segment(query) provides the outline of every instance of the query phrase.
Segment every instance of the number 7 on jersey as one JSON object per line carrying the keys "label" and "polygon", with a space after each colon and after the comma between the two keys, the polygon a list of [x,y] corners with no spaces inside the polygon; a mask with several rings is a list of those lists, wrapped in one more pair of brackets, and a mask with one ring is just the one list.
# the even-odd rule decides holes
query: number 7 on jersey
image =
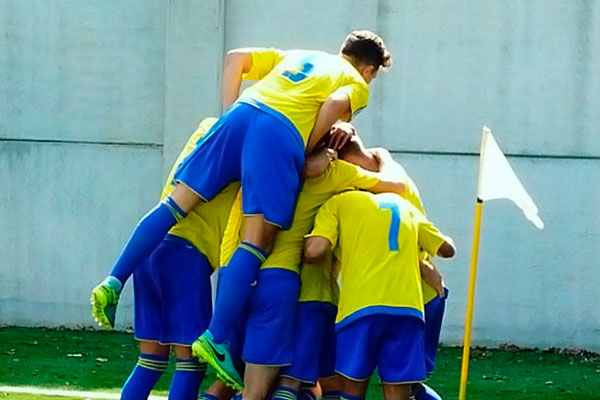
{"label": "number 7 on jersey", "polygon": [[399,249],[398,241],[400,225],[400,211],[398,205],[394,203],[387,202],[379,203],[379,208],[383,210],[384,209],[389,209],[391,212],[391,220],[388,238],[388,242],[390,251],[398,251]]}

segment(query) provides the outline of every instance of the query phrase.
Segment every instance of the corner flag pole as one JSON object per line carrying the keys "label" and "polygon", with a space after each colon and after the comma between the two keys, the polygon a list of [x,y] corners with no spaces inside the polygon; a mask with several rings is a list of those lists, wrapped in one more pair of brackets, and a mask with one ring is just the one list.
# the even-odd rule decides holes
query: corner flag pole
{"label": "corner flag pole", "polygon": [[465,329],[462,360],[459,394],[459,400],[466,400],[466,391],[467,387],[470,350],[472,326],[474,303],[474,299],[477,268],[479,245],[481,222],[483,201],[479,198],[477,198],[474,227],[470,272],[469,287],[466,311]]}

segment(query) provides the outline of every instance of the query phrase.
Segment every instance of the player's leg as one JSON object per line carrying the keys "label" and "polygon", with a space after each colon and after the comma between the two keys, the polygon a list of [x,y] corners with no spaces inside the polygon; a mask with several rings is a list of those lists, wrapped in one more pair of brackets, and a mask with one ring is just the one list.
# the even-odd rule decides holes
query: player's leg
{"label": "player's leg", "polygon": [[340,400],[340,394],[342,389],[341,384],[341,379],[338,375],[335,375],[319,379],[319,383],[322,393],[322,400]]}
{"label": "player's leg", "polygon": [[434,390],[430,387],[422,383],[413,386],[413,395],[415,400],[443,400],[441,396]]}
{"label": "player's leg", "polygon": [[350,379],[347,377],[341,376],[340,378],[341,386],[340,400],[364,400],[366,395],[369,379],[357,380]]}
{"label": "player's leg", "polygon": [[236,391],[228,386],[223,382],[219,380],[215,380],[211,385],[211,386],[207,388],[205,392],[203,392],[199,398],[201,400],[229,400],[235,395]]}
{"label": "player's leg", "polygon": [[[181,219],[202,200],[209,201],[228,184],[241,178],[241,154],[247,126],[251,121],[255,111],[251,106],[238,105],[231,108],[198,143],[197,147],[180,166],[175,175],[175,180],[179,183],[171,195],[161,202],[141,219],[116,262],[108,278],[93,290],[91,299],[93,314],[100,324],[109,329],[114,327],[114,316],[119,294],[125,282],[139,265],[149,256],[171,227]],[[222,157],[226,152],[227,158]]]}
{"label": "player's leg", "polygon": [[322,392],[322,396],[323,400],[339,400],[341,391],[341,383],[339,375],[335,374],[336,352],[336,342],[335,321],[337,313],[337,307],[329,303],[323,303],[322,310],[325,316],[325,322],[322,334],[322,343],[319,360],[319,382]]}
{"label": "player's leg", "polygon": [[[430,377],[434,370],[435,366],[435,360],[439,343],[443,318],[446,306],[446,300],[448,296],[448,289],[445,289],[445,294],[444,298],[436,297],[429,301],[425,306],[425,361],[427,377]],[[415,384],[413,390],[414,395],[416,400],[441,400],[441,397],[434,389],[422,383],[420,384]]]}
{"label": "player's leg", "polygon": [[355,400],[364,400],[370,378],[377,365],[380,338],[385,327],[381,327],[375,315],[367,315],[339,327],[336,333],[336,357],[335,368],[337,373],[340,377],[341,385],[340,399]]}
{"label": "player's leg", "polygon": [[250,297],[260,268],[272,246],[278,228],[288,229],[291,223],[300,186],[300,176],[304,162],[304,149],[300,138],[278,119],[268,114],[264,113],[256,118],[245,139],[242,157],[242,201],[245,218],[245,229],[244,240],[234,253],[227,267],[230,272],[221,280],[214,311],[214,315],[209,328],[198,340],[199,351],[206,361],[227,376],[231,370],[231,380],[236,381],[235,371],[231,369],[227,346],[223,342],[234,325],[242,317],[242,312]]}
{"label": "player's leg", "polygon": [[383,395],[385,400],[407,400],[411,398],[411,391],[413,383],[425,381],[426,376],[424,354],[424,321],[414,316],[394,315],[382,315],[378,320],[379,325],[387,327],[381,336],[378,357],[378,373],[381,379]]}
{"label": "player's leg", "polygon": [[169,400],[196,400],[198,397],[199,390],[206,371],[206,364],[199,362],[196,358],[192,357],[191,348],[188,346],[181,346],[175,345],[176,366],[169,392]]}
{"label": "player's leg", "polygon": [[[329,363],[327,376],[335,375],[334,367],[335,359],[335,336],[333,336],[333,346],[324,347],[326,329],[330,315],[328,308],[336,308],[328,303],[312,301],[308,302],[298,302],[296,310],[294,354],[292,365],[283,367],[280,374],[280,379],[271,399],[295,398],[302,384],[311,386],[315,386],[323,368],[322,360],[326,358]],[[329,357],[325,357],[325,353],[332,351]],[[279,396],[279,391],[283,392],[285,396]]]}
{"label": "player's leg", "polygon": [[213,270],[206,257],[185,239],[168,234],[152,256],[150,271],[156,283],[161,301],[160,309],[162,316],[160,331],[160,342],[173,344],[175,349],[176,366],[169,392],[169,398],[177,400],[194,399],[198,398],[198,391],[204,377],[207,365],[192,357],[191,345],[199,333],[205,330],[212,315],[211,283],[210,278]]}
{"label": "player's leg", "polygon": [[[290,365],[293,361],[294,349],[294,333],[296,308],[300,286],[299,276],[293,271],[276,268],[268,268],[260,271],[257,288],[250,300],[250,309],[246,328],[244,348],[242,355],[247,364],[242,395],[243,399],[256,398],[265,399],[270,392],[282,366]],[[279,396],[288,396],[285,400],[292,400],[298,395],[297,391],[290,388],[278,388]]]}
{"label": "player's leg", "polygon": [[108,277],[93,289],[91,296],[92,313],[97,322],[102,326],[108,329],[114,328],[116,309],[120,293],[125,282],[137,266],[141,264],[156,247],[170,228],[179,220],[183,218],[200,199],[195,193],[184,185],[179,185],[170,196],[162,201],[143,217],[136,227]]}
{"label": "player's leg", "polygon": [[162,243],[159,247],[143,265],[135,271],[134,282],[134,335],[139,342],[140,352],[137,363],[122,390],[122,398],[126,400],[146,398],[159,378],[167,367],[169,355],[169,346],[159,344],[163,321],[161,292],[155,282],[155,278],[152,267],[158,260],[156,256],[161,251]]}
{"label": "player's leg", "polygon": [[280,376],[276,381],[274,388],[271,395],[271,400],[295,400],[301,397],[300,395],[302,383],[298,380],[290,377],[284,377]]}
{"label": "player's leg", "polygon": [[280,366],[269,366],[247,363],[244,378],[244,388],[240,397],[244,400],[265,400],[270,392],[271,386],[278,376],[280,370]]}
{"label": "player's leg", "polygon": [[152,389],[167,367],[169,358],[169,346],[163,345],[156,342],[140,341],[140,353],[137,364],[122,389],[121,396],[121,400],[135,400],[146,399],[149,395]]}

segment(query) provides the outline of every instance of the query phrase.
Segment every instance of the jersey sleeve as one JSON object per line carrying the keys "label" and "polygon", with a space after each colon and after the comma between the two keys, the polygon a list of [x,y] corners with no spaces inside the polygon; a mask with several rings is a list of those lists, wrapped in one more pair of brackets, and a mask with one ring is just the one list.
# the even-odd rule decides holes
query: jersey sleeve
{"label": "jersey sleeve", "polygon": [[419,246],[428,253],[432,255],[436,255],[439,249],[446,240],[446,237],[428,220],[421,214],[419,212],[418,236]]}
{"label": "jersey sleeve", "polygon": [[319,210],[316,216],[313,230],[307,237],[319,236],[327,239],[331,244],[332,248],[336,247],[339,235],[338,204],[338,196],[334,196],[324,203]]}
{"label": "jersey sleeve", "polygon": [[341,93],[345,94],[348,98],[350,102],[352,117],[356,115],[363,109],[367,106],[369,99],[369,88],[367,84],[363,82],[356,81],[352,83],[345,86],[340,87],[333,93]]}
{"label": "jersey sleeve", "polygon": [[249,48],[245,50],[251,51],[252,61],[252,67],[247,73],[243,75],[243,80],[260,80],[270,72],[284,57],[286,51],[274,48]]}
{"label": "jersey sleeve", "polygon": [[379,176],[378,174],[364,169],[358,166],[342,160],[334,161],[339,164],[336,169],[334,179],[335,182],[343,182],[348,188],[368,189],[380,182]]}

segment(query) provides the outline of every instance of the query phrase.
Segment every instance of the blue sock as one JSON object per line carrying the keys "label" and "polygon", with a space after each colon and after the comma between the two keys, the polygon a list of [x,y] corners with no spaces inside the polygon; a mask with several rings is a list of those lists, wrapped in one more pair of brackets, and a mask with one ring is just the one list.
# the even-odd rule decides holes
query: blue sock
{"label": "blue sock", "polygon": [[121,396],[121,400],[133,400],[146,399],[149,395],[152,389],[162,374],[166,369],[168,365],[168,355],[157,355],[141,353],[138,359],[138,362],[122,389]]}
{"label": "blue sock", "polygon": [[206,371],[206,364],[198,362],[198,360],[194,358],[190,359],[176,359],[176,368],[169,391],[168,400],[197,400],[199,390]]}
{"label": "blue sock", "polygon": [[[300,393],[298,397],[299,400],[317,400],[317,396],[314,393],[314,392],[308,389],[301,389]],[[325,398],[323,393],[323,399]]]}
{"label": "blue sock", "polygon": [[202,400],[218,400],[220,399],[216,396],[210,393],[204,392],[200,397],[199,399]]}
{"label": "blue sock", "polygon": [[340,398],[341,392],[339,391],[324,391],[322,394],[322,399],[325,400],[339,400]]}
{"label": "blue sock", "polygon": [[416,400],[443,400],[441,396],[434,390],[430,387],[424,384],[421,384],[422,388],[421,390],[417,392],[414,396]]}
{"label": "blue sock", "polygon": [[117,278],[124,285],[133,272],[152,252],[158,245],[174,224],[185,217],[185,213],[174,201],[171,197],[167,197],[141,219],[134,230],[111,271],[110,275]]}
{"label": "blue sock", "polygon": [[239,319],[251,295],[254,288],[253,284],[257,279],[259,270],[261,265],[267,257],[267,253],[258,247],[243,241],[233,254],[228,266],[220,273],[216,300],[213,315],[209,328],[215,342],[221,343],[227,339],[233,330],[235,324]]}
{"label": "blue sock", "polygon": [[354,396],[343,392],[343,391],[341,392],[340,393],[340,399],[343,400],[365,400],[365,397],[363,396]]}
{"label": "blue sock", "polygon": [[299,392],[294,389],[286,386],[278,386],[273,392],[272,397],[271,395],[271,400],[297,400]]}

